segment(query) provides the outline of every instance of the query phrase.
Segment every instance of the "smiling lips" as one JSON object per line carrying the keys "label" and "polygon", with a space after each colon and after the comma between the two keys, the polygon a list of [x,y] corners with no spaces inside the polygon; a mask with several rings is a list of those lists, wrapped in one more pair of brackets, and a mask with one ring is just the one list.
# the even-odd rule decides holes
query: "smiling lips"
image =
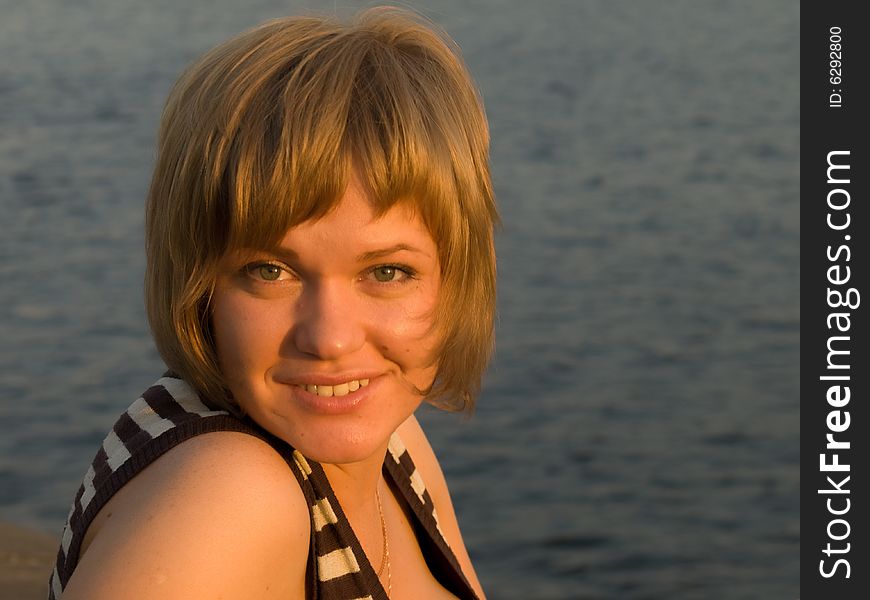
{"label": "smiling lips", "polygon": [[323,397],[344,396],[359,389],[369,384],[369,379],[361,379],[359,380],[354,380],[335,385],[299,384],[299,386],[308,392]]}

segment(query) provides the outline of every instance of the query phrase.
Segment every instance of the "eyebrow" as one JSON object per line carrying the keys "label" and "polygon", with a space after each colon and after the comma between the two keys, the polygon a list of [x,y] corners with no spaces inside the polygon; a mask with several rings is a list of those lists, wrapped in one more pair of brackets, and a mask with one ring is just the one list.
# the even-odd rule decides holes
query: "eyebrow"
{"label": "eyebrow", "polygon": [[[397,252],[404,251],[412,252],[422,254],[423,256],[430,257],[429,253],[409,244],[399,243],[382,249],[369,251],[360,254],[355,258],[359,262],[367,262],[379,259]],[[299,261],[299,254],[292,249],[281,246],[269,250],[282,260],[295,261]]]}
{"label": "eyebrow", "polygon": [[357,256],[357,262],[366,262],[378,259],[400,251],[406,251],[418,253],[428,257],[429,254],[420,249],[410,245],[401,243],[385,248],[362,253]]}
{"label": "eyebrow", "polygon": [[283,260],[292,261],[298,261],[299,257],[297,253],[293,250],[282,246],[278,246],[270,250],[270,251]]}

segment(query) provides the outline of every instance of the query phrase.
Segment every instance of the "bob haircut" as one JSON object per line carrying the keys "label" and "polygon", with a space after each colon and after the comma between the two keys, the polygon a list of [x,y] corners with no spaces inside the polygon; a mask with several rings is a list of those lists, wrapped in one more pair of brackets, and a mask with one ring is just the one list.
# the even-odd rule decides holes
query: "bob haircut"
{"label": "bob haircut", "polygon": [[380,216],[399,202],[415,208],[438,246],[442,285],[433,321],[441,340],[433,360],[438,367],[432,387],[421,391],[429,402],[450,410],[471,409],[492,350],[496,287],[493,229],[498,221],[488,165],[489,134],[481,99],[463,63],[457,46],[443,31],[413,12],[384,6],[362,12],[347,24],[326,17],[295,17],[269,21],[212,49],[187,69],[171,91],[160,123],[157,160],[146,205],[146,309],[157,347],[167,366],[213,403],[234,411],[238,410],[222,380],[210,326],[210,302],[220,261],[228,252],[274,248],[291,227],[323,216],[338,204],[352,176],[356,175]]}

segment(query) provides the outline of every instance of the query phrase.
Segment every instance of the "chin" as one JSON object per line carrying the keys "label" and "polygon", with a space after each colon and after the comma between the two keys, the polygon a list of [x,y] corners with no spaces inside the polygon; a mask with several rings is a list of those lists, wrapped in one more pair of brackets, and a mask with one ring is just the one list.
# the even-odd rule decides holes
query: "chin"
{"label": "chin", "polygon": [[336,465],[358,463],[371,458],[377,454],[380,461],[383,457],[379,455],[384,452],[391,436],[397,427],[376,432],[370,430],[362,431],[340,426],[324,427],[314,427],[299,436],[280,436],[306,457],[319,463]]}

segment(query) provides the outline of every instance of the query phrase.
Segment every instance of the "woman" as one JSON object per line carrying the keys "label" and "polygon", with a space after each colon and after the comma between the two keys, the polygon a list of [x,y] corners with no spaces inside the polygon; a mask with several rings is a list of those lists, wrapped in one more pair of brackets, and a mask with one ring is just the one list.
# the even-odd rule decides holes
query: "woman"
{"label": "woman", "polygon": [[320,18],[288,18],[264,24],[213,49],[186,71],[170,94],[162,121],[157,161],[148,200],[146,226],[146,304],[156,344],[170,371],[124,413],[101,446],[74,502],[50,585],[50,598],[82,598],[482,598],[437,460],[413,414],[423,400],[451,410],[470,409],[491,349],[495,295],[495,263],[491,230],[497,218],[488,170],[488,132],[480,100],[453,43],[441,32],[408,11],[384,8],[367,10],[347,25]]}

